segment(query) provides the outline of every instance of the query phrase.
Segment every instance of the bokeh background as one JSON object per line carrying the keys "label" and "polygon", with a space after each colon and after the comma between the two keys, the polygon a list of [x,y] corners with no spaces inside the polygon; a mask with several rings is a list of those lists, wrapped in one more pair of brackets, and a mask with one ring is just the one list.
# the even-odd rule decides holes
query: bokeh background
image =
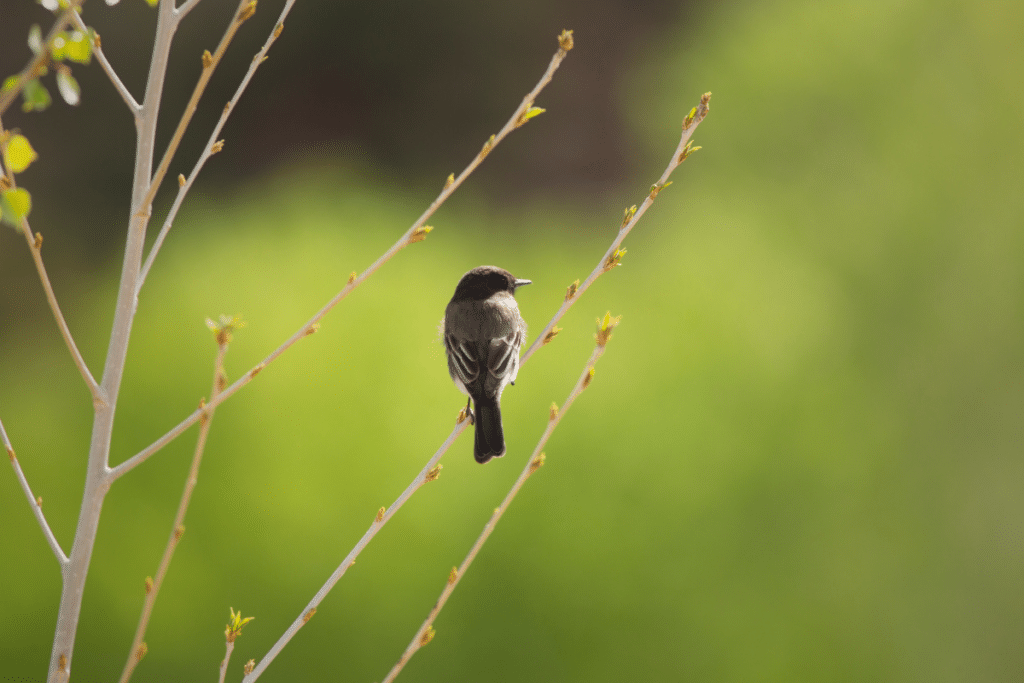
{"label": "bokeh background", "polygon": [[[217,411],[186,531],[157,605],[136,682],[214,678],[230,607],[256,617],[236,644],[231,679],[268,649],[369,525],[378,507],[389,505],[448,434],[462,399],[448,379],[436,328],[456,280],[469,267],[493,262],[535,282],[518,299],[535,332],[551,317],[571,280],[587,275],[614,235],[623,207],[640,201],[677,144],[679,121],[707,89],[715,94],[692,156],[627,241],[625,263],[590,289],[504,397],[509,455],[480,468],[465,437],[444,457],[444,470],[381,533],[262,679],[372,681],[386,675],[518,472],[546,424],[549,404],[563,402],[591,349],[594,318],[608,311],[624,317],[590,387],[554,434],[545,467],[525,487],[436,622],[437,636],[406,668],[401,680],[1018,681],[1024,678],[1024,242],[1023,238],[1024,7],[1016,3],[868,2],[397,2],[301,3],[225,131],[226,149],[207,165],[141,295],[118,413],[112,461],[128,458],[181,420],[209,390],[215,348],[203,318],[240,312],[249,325],[236,336],[226,363],[232,379],[251,367],[388,247],[501,124],[543,71],[561,28],[575,28],[577,45],[537,104],[549,111],[508,138],[435,217],[429,239],[404,251],[326,318],[322,326]],[[66,315],[93,373],[101,373],[121,257],[133,150],[132,123],[95,63],[75,70],[85,92],[82,106],[4,118],[31,138],[41,157],[20,180],[35,193],[33,221]],[[91,414],[89,400],[56,332],[20,235],[0,231],[0,415],[60,542],[69,547],[80,502]],[[106,501],[75,650],[75,680],[112,680],[122,668],[143,598],[143,579],[156,571],[194,446],[194,429],[115,485]],[[59,596],[59,572],[11,472],[0,476],[0,670],[6,680],[44,680]],[[143,1],[125,0],[113,9],[92,0],[84,14],[137,97],[144,80],[153,13]],[[206,0],[183,24],[173,56],[161,139],[166,140],[199,70],[199,52],[214,45],[234,3]],[[172,172],[187,171],[240,74],[275,22],[280,2],[264,1],[222,65]],[[21,0],[0,5],[0,77],[22,68],[28,24],[49,21],[40,6]]]}

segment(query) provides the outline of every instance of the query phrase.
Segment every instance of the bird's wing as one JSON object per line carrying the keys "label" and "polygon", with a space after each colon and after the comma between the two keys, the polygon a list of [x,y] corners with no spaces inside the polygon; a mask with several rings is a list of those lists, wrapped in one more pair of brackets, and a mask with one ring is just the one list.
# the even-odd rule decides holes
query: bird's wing
{"label": "bird's wing", "polygon": [[519,351],[524,340],[524,332],[520,329],[514,329],[508,335],[490,340],[491,351],[488,356],[487,362],[489,375],[501,383],[515,380],[518,371],[519,361]]}
{"label": "bird's wing", "polygon": [[450,373],[461,381],[467,387],[478,379],[480,366],[475,343],[465,340],[460,340],[450,334],[444,334],[444,340]]}

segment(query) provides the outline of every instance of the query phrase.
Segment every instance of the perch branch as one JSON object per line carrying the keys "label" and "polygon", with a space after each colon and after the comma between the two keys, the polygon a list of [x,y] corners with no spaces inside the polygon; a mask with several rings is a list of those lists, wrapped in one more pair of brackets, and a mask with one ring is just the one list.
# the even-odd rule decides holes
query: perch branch
{"label": "perch branch", "polygon": [[[444,189],[430,206],[394,244],[361,274],[349,281],[344,288],[287,340],[247,373],[211,401],[210,407],[214,407],[230,397],[247,384],[261,371],[300,339],[316,331],[320,321],[329,311],[407,245],[423,240],[432,228],[424,224],[437,209],[479,164],[495,145],[520,123],[540,90],[550,81],[555,70],[564,58],[569,48],[560,46],[537,86],[528,94],[499,135],[494,136],[460,175],[446,183]],[[112,469],[112,478],[116,479],[135,468],[199,420],[203,411],[197,410],[149,446]],[[571,49],[571,32],[563,32],[559,39],[562,45],[566,33],[570,34],[569,44]]]}
{"label": "perch branch", "polygon": [[600,342],[589,358],[582,374],[560,410],[554,413],[519,477],[484,527],[482,532],[459,567],[451,572],[438,600],[404,652],[382,683],[389,683],[395,679],[405,665],[417,651],[431,640],[434,634],[433,623],[453,591],[480,550],[491,534],[504,513],[525,482],[545,462],[542,450],[554,430],[580,393],[589,385],[596,362],[603,355],[605,348]]}
{"label": "perch branch", "polygon": [[469,420],[462,420],[455,427],[447,439],[423,468],[418,475],[386,511],[379,513],[365,533],[291,625],[250,673],[243,678],[243,683],[251,683],[256,680],[294,636],[312,616],[321,602],[353,563],[361,552],[377,533],[412,496],[420,487],[437,476],[440,470],[439,460],[466,428],[469,424]]}

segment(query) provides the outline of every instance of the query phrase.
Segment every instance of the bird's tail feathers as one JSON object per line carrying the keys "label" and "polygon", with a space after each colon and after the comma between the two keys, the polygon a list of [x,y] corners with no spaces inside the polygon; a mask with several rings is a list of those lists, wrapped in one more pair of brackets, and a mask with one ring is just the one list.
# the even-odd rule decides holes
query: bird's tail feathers
{"label": "bird's tail feathers", "polygon": [[485,463],[493,457],[501,457],[506,453],[500,409],[500,405],[496,402],[483,402],[475,401],[475,416],[476,420],[475,431],[474,456],[478,463]]}

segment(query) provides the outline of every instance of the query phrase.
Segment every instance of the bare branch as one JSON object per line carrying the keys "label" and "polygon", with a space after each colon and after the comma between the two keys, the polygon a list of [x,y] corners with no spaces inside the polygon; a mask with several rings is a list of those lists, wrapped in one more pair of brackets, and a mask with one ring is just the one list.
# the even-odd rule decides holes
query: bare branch
{"label": "bare branch", "polygon": [[[157,169],[150,182],[145,196],[137,210],[147,212],[158,189],[165,176],[171,161],[196,110],[200,99],[212,75],[231,41],[239,28],[255,11],[256,0],[240,0],[238,8],[214,53],[205,52],[202,56],[203,68],[197,84]],[[175,14],[175,24],[180,20],[180,16]]]}
{"label": "bare branch", "polygon": [[[119,683],[128,683],[140,659],[137,654],[143,646],[146,631],[156,599],[178,544],[185,530],[184,522],[193,492],[198,480],[198,474],[214,412],[211,407],[206,412],[201,426],[189,472],[168,540],[155,577],[151,579],[148,576],[145,584],[146,594],[144,604],[125,666]],[[218,351],[215,363],[211,396],[215,397],[220,391],[224,382],[224,360],[228,345],[226,338],[218,344]]]}
{"label": "bare branch", "polygon": [[[133,116],[137,120],[143,108],[133,97],[116,73],[102,50],[98,34],[93,42],[92,51],[96,58]],[[71,12],[71,20],[80,31],[87,34],[88,28],[77,12]]]}
{"label": "bare branch", "polygon": [[223,110],[220,118],[193,169],[183,184],[179,176],[179,189],[176,197],[160,231],[143,265],[137,287],[137,294],[141,289],[143,284],[183,201],[200,171],[213,153],[213,149],[226,122],[259,66],[263,63],[270,48],[281,34],[285,19],[296,0],[288,0],[283,8],[274,28],[262,48],[253,59],[248,70],[239,85],[234,95]]}
{"label": "bare branch", "polygon": [[592,353],[581,376],[566,400],[560,411],[554,412],[541,438],[533,451],[522,472],[500,505],[494,512],[480,535],[459,567],[451,572],[438,600],[404,652],[382,683],[389,683],[394,680],[408,661],[419,649],[433,638],[433,623],[449,597],[484,544],[491,534],[504,513],[525,482],[544,462],[542,450],[552,433],[580,393],[589,385],[595,364],[604,352],[605,346],[599,344]]}
{"label": "bare branch", "polygon": [[414,224],[407,235],[411,235],[412,231],[421,226],[479,165],[488,154],[513,130],[524,124],[529,117],[525,116],[542,90],[552,79],[554,74],[572,46],[572,31],[564,31],[559,38],[559,48],[552,58],[545,72],[537,84],[524,98],[509,120],[500,131],[489,139],[478,154],[459,176],[447,183],[441,193]]}
{"label": "bare branch", "polygon": [[582,285],[573,286],[560,308],[523,355],[521,362],[525,361],[551,338],[555,325],[582,294],[597,278],[618,264],[619,249],[624,239],[651,205],[661,190],[670,184],[668,179],[671,174],[695,148],[691,147],[690,137],[708,113],[711,93],[706,93],[701,99],[699,106],[694,108],[684,122],[681,139],[665,171],[638,208],[634,206],[627,210],[624,220],[616,237],[595,268]]}
{"label": "bare branch", "polygon": [[68,349],[93,398],[94,405],[98,406],[106,404],[106,394],[93,377],[75,343],[59,306],[41,256],[41,248],[43,241],[42,234],[32,232],[27,220],[23,217],[21,231],[25,237],[27,244],[45,293],[49,305]]}
{"label": "bare branch", "polygon": [[437,476],[440,467],[438,462],[469,424],[469,420],[463,420],[457,424],[449,436],[416,477],[387,510],[379,513],[369,528],[291,625],[262,659],[252,672],[243,678],[243,683],[251,683],[257,679],[287,644],[316,611],[322,601],[377,533],[412,496],[424,484]]}
{"label": "bare branch", "polygon": [[[315,331],[321,319],[335,306],[403,248],[412,243],[421,241],[431,229],[425,222],[477,166],[496,144],[515,128],[522,124],[522,116],[530,108],[535,97],[548,82],[567,52],[567,48],[560,47],[538,84],[526,97],[501,132],[492,138],[457,178],[446,183],[444,188],[437,198],[388,251],[381,256],[361,274],[351,278],[344,288],[287,340],[247,373],[211,401],[211,408],[223,402],[251,381],[261,371],[299,340]],[[148,447],[112,469],[113,480],[118,478],[143,462],[201,418],[202,411],[197,410]]]}
{"label": "bare branch", "polygon": [[16,476],[23,490],[44,535],[62,568],[68,564],[68,558],[61,548],[46,520],[41,509],[41,498],[37,498],[33,495],[1,420],[0,423],[0,435]]}

